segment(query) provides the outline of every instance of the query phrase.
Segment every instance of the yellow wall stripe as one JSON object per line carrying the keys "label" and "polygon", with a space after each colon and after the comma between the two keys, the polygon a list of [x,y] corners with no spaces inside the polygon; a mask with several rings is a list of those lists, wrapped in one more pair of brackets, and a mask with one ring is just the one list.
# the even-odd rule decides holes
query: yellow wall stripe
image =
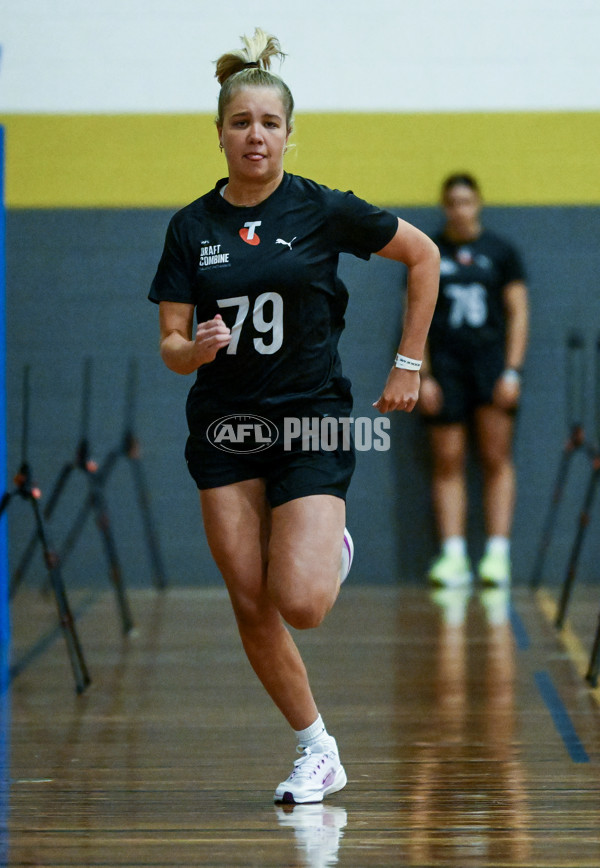
{"label": "yellow wall stripe", "polygon": [[[334,187],[351,189],[366,199],[387,206],[431,205],[436,202],[440,180],[450,171],[466,169],[480,177],[487,204],[524,205],[599,205],[600,197],[600,112],[546,112],[538,113],[464,113],[460,114],[330,113],[298,114],[292,142],[296,144],[286,158],[286,169]],[[10,208],[105,207],[179,207],[212,187],[216,179],[227,174],[224,158],[220,155],[212,116],[206,114],[140,115],[38,115],[14,114],[0,116],[6,130],[6,201]]]}

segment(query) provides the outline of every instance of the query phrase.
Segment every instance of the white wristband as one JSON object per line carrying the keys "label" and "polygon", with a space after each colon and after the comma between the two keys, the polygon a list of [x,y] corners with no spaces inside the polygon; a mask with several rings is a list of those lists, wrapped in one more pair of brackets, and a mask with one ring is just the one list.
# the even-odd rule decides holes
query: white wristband
{"label": "white wristband", "polygon": [[513,368],[507,368],[502,372],[502,377],[507,383],[516,384],[520,383],[521,379],[520,373],[517,369]]}
{"label": "white wristband", "polygon": [[396,353],[395,362],[395,367],[401,369],[405,369],[415,371],[419,371],[422,365],[422,361],[413,359]]}

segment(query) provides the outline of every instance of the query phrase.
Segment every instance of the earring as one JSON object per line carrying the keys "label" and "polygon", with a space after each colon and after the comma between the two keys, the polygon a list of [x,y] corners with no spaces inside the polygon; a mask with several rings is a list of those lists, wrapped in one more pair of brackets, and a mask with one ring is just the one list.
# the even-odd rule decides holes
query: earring
{"label": "earring", "polygon": [[223,145],[221,142],[219,145],[219,149],[222,153],[223,151]]}

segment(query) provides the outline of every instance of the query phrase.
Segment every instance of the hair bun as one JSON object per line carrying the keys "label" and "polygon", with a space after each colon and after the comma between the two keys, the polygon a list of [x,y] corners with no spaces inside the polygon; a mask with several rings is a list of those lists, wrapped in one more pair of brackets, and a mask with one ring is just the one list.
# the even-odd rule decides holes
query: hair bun
{"label": "hair bun", "polygon": [[216,68],[215,75],[221,85],[231,76],[245,69],[258,68],[266,71],[270,69],[272,57],[279,56],[282,60],[285,56],[277,38],[256,27],[253,37],[241,36],[244,47],[224,54],[216,62]]}

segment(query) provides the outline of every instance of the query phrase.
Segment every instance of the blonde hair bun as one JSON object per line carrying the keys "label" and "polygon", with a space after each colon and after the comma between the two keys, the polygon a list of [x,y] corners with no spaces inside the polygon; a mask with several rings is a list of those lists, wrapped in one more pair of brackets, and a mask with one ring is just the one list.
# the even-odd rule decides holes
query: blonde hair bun
{"label": "blonde hair bun", "polygon": [[282,50],[278,39],[256,26],[253,37],[241,36],[244,47],[224,54],[216,62],[216,70],[215,75],[221,86],[230,77],[243,69],[255,66],[264,70],[269,70],[272,58],[278,56],[282,59],[286,56]]}

